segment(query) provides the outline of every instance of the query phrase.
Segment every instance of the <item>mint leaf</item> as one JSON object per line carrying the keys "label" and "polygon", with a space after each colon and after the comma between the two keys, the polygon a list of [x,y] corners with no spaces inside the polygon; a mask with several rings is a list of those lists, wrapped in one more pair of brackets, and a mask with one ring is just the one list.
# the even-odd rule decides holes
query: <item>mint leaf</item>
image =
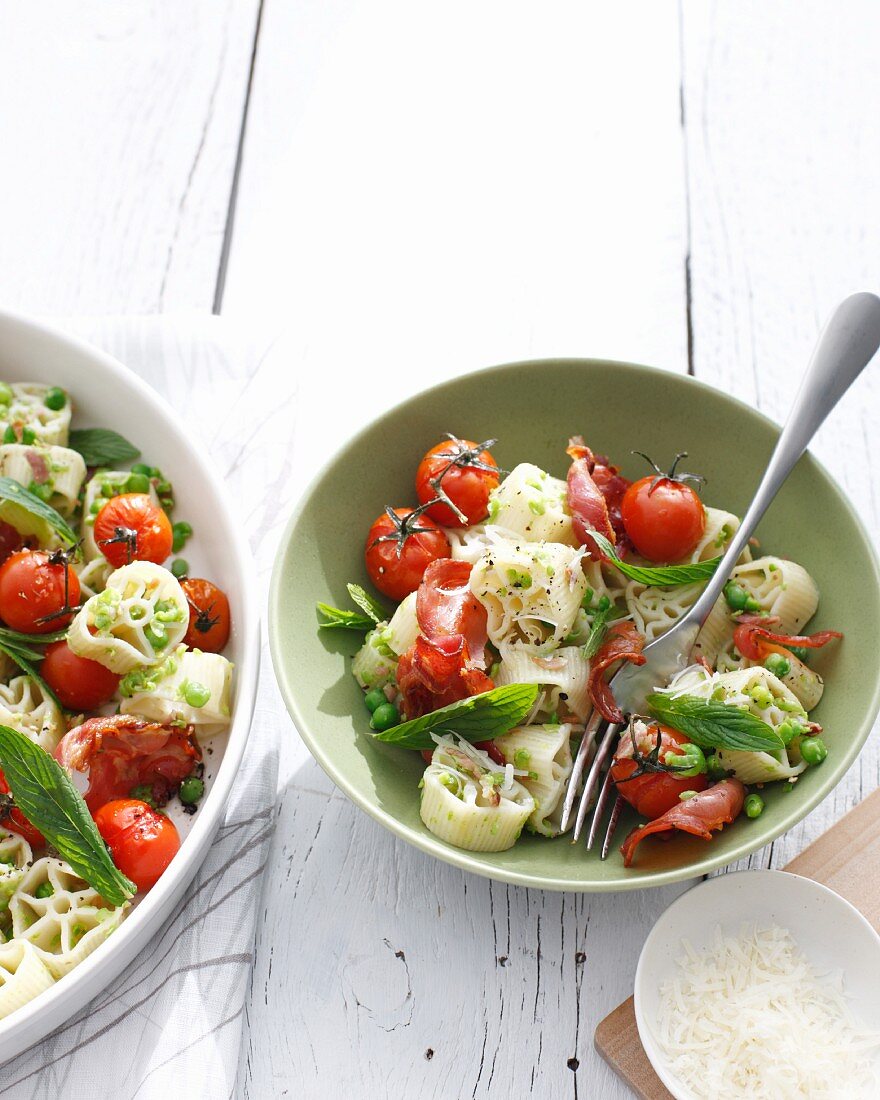
{"label": "mint leaf", "polygon": [[601,647],[607,632],[609,616],[614,609],[610,606],[596,612],[592,622],[587,640],[583,647],[584,657],[588,660],[592,659]]}
{"label": "mint leaf", "polygon": [[87,466],[113,466],[138,458],[141,453],[134,445],[113,430],[102,428],[93,428],[70,431],[68,447],[80,453]]}
{"label": "mint leaf", "polygon": [[535,684],[514,684],[500,687],[454,703],[423,716],[400,724],[373,736],[377,740],[411,749],[434,749],[434,743],[430,735],[431,731],[453,732],[471,742],[489,740],[502,735],[522,722],[532,708],[540,687]]}
{"label": "mint leaf", "polygon": [[705,700],[689,695],[672,696],[658,691],[648,696],[647,701],[651,714],[663,723],[687,735],[693,743],[703,748],[718,748],[727,750],[774,753],[785,747],[781,737],[766,723],[751,712],[732,705]]}
{"label": "mint leaf", "polygon": [[[10,641],[4,637],[5,631],[0,630],[0,652],[8,657],[29,677],[39,684],[45,695],[51,698],[63,712],[64,708],[54,691],[42,677],[35,666],[42,661],[44,653],[17,642]],[[50,635],[45,636],[47,641],[56,640]],[[66,634],[61,633],[62,639]]]}
{"label": "mint leaf", "polygon": [[657,587],[668,587],[707,579],[712,576],[721,560],[721,556],[700,562],[674,565],[649,567],[634,565],[620,559],[612,543],[599,532],[591,531],[590,536],[602,552],[617,569],[629,578],[645,585]]}
{"label": "mint leaf", "polygon": [[376,623],[371,617],[351,611],[335,608],[319,601],[316,606],[319,628],[338,628],[354,630],[364,632],[371,630]]}
{"label": "mint leaf", "polygon": [[7,477],[0,477],[0,519],[7,522],[23,535],[34,535],[44,544],[53,530],[66,542],[71,545],[77,542],[76,535],[60,514],[48,504],[23,487],[19,482]]}
{"label": "mint leaf", "polygon": [[62,767],[46,752],[21,733],[0,724],[0,764],[16,805],[75,872],[112,905],[120,905],[136,893],[136,887],[114,864],[83,799]]}
{"label": "mint leaf", "polygon": [[386,612],[378,602],[362,587],[353,583],[347,583],[347,589],[354,603],[359,607],[377,624],[386,618]]}

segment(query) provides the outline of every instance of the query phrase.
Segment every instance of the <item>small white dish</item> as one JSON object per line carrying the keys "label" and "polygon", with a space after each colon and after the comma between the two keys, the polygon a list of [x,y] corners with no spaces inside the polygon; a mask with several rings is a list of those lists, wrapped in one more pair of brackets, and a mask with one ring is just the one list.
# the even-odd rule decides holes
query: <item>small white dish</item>
{"label": "small white dish", "polygon": [[743,924],[778,925],[789,930],[805,956],[818,971],[841,970],[845,978],[845,989],[852,1011],[868,1028],[880,1030],[880,937],[858,910],[832,890],[811,880],[785,871],[740,871],[709,879],[680,897],[662,914],[645,941],[636,970],[634,1000],[636,1022],[643,1047],[657,1075],[677,1100],[697,1100],[670,1070],[669,1061],[659,1042],[657,1026],[661,985],[675,974],[677,960],[683,955],[682,940],[687,940],[698,950],[708,947],[718,925],[727,934],[737,935]]}

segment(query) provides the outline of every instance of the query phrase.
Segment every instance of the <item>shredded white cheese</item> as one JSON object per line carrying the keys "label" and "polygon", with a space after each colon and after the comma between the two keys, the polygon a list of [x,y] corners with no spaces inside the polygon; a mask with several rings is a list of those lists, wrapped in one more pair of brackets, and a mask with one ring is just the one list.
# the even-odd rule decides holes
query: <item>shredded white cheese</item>
{"label": "shredded white cheese", "polygon": [[876,1057],[880,1049],[880,1033],[870,1032],[854,1018],[846,1003],[841,972],[819,975],[799,949],[787,928],[743,928],[738,937],[726,936],[716,927],[712,946],[698,953],[686,940],[677,976],[662,986],[658,1036],[674,1073],[697,1097],[725,1100],[743,1097],[765,1100],[850,1100],[880,1096]]}

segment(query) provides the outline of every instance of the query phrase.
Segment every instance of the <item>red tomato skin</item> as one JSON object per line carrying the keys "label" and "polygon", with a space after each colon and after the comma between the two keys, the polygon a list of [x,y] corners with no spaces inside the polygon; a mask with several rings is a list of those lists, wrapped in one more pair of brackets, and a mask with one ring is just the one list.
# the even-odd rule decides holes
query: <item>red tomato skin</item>
{"label": "red tomato skin", "polygon": [[10,555],[0,568],[0,617],[7,626],[16,631],[40,634],[53,632],[64,628],[73,620],[73,613],[50,617],[65,606],[65,586],[64,575],[66,569],[68,585],[68,606],[78,606],[81,592],[78,578],[72,567],[62,562],[50,563],[50,553],[40,550],[21,550]]}
{"label": "red tomato skin", "polygon": [[[685,790],[702,791],[708,786],[708,778],[706,774],[689,777],[680,777],[664,772],[648,772],[634,779],[628,779],[637,769],[637,763],[630,754],[621,758],[616,755],[612,767],[612,777],[617,784],[617,792],[635,808],[638,813],[652,821],[680,802],[679,795]],[[688,738],[677,730],[661,725],[662,738],[660,755],[661,760],[667,751],[679,755],[678,745],[688,742]],[[651,726],[649,733],[652,748],[656,737],[656,727]],[[626,747],[623,738],[620,747]]]}
{"label": "red tomato skin", "polygon": [[[408,535],[398,557],[396,541],[375,542],[378,538],[393,532],[395,526],[384,512],[371,526],[365,544],[365,564],[372,583],[381,592],[393,600],[400,601],[418,588],[428,565],[437,559],[450,557],[451,549],[448,539],[433,520],[426,515],[419,516],[415,525],[429,530]],[[394,511],[401,518],[408,516],[414,510],[407,508],[399,508]]]}
{"label": "red tomato skin", "polygon": [[[94,537],[105,558],[117,569],[134,560],[142,560],[162,564],[171,554],[173,539],[172,525],[166,513],[154,503],[149,494],[127,493],[109,499],[95,517]],[[132,549],[129,543],[108,541],[115,537],[117,527],[133,530],[136,535],[136,546]]]}
{"label": "red tomato skin", "polygon": [[198,578],[186,578],[181,582],[190,610],[189,622],[184,641],[187,646],[207,652],[220,653],[228,642],[231,627],[229,601],[224,592],[210,581]]}
{"label": "red tomato skin", "polygon": [[[499,485],[499,475],[471,466],[451,466],[443,476],[440,483],[443,490],[468,519],[464,522],[447,504],[438,503],[427,510],[426,514],[439,524],[454,528],[464,528],[480,522],[487,516],[490,492]],[[432,479],[437,478],[455,455],[462,453],[461,449],[454,441],[446,441],[430,449],[422,459],[416,473],[416,491],[420,503],[425,504],[436,497],[437,493],[430,483]],[[480,462],[496,467],[495,461],[489,452],[485,450],[478,455]],[[477,444],[468,440],[460,440],[466,449],[475,449]]]}
{"label": "red tomato skin", "polygon": [[172,821],[144,802],[134,799],[118,799],[105,804],[93,815],[99,832],[109,847],[114,861],[119,870],[134,882],[140,892],[146,892],[156,883],[170,863],[180,847],[179,835]]}
{"label": "red tomato skin", "polygon": [[[8,816],[0,820],[0,827],[15,832],[21,836],[34,848],[43,848],[46,842],[42,834],[28,820],[19,808],[15,807],[10,812]],[[2,770],[0,771],[0,794],[7,795],[11,792]]]}
{"label": "red tomato skin", "polygon": [[117,689],[121,677],[97,662],[77,655],[70,648],[65,639],[47,646],[40,670],[41,674],[66,709],[73,711],[87,711],[96,709],[110,701]]}
{"label": "red tomato skin", "polygon": [[694,551],[705,531],[706,513],[698,495],[691,486],[666,478],[661,479],[651,492],[655,477],[645,477],[629,486],[622,500],[621,513],[626,533],[638,553],[649,561],[667,563],[680,561]]}

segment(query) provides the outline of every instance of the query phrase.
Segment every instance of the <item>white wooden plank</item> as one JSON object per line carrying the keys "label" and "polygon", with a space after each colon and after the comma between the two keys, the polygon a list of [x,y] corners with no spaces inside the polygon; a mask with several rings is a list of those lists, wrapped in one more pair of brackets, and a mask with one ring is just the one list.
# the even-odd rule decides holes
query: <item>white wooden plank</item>
{"label": "white wooden plank", "polygon": [[[870,188],[880,169],[880,116],[865,106],[880,98],[880,79],[873,46],[880,31],[880,9],[866,1],[850,0],[830,8],[823,4],[771,5],[749,2],[684,5],[684,102],[691,222],[692,313],[695,373],[782,420],[818,333],[837,301],[854,290],[880,287],[880,216]],[[880,461],[875,418],[880,404],[880,369],[875,365],[843,401],[820,432],[813,449],[847,491],[876,541],[880,535],[880,504],[876,484]],[[844,782],[802,824],[748,861],[748,866],[782,866],[880,783],[880,741],[873,735]]]}
{"label": "white wooden plank", "polygon": [[[293,439],[291,449],[277,453],[271,502],[296,494],[337,442],[390,403],[437,380],[493,361],[551,354],[615,356],[686,369],[685,246],[677,13],[671,4],[600,5],[595,3],[411,5],[390,0],[287,4],[266,0],[223,312],[285,321],[289,331],[252,379],[250,395],[272,424],[251,433],[249,447]],[[614,1100],[627,1092],[592,1051],[592,1028],[628,992],[642,938],[678,888],[623,896],[563,896],[498,886],[433,861],[392,838],[335,791],[289,726],[282,748],[282,790],[275,853],[266,882],[242,1070],[245,1096],[314,1095],[329,1088],[350,1096],[441,1097],[570,1093]]]}
{"label": "white wooden plank", "polygon": [[0,103],[4,120],[2,150],[2,295],[5,306],[35,312],[141,312],[178,308],[211,310],[241,123],[259,0],[163,0],[149,5],[91,0],[73,5],[53,0],[45,3],[5,5],[0,46]]}

